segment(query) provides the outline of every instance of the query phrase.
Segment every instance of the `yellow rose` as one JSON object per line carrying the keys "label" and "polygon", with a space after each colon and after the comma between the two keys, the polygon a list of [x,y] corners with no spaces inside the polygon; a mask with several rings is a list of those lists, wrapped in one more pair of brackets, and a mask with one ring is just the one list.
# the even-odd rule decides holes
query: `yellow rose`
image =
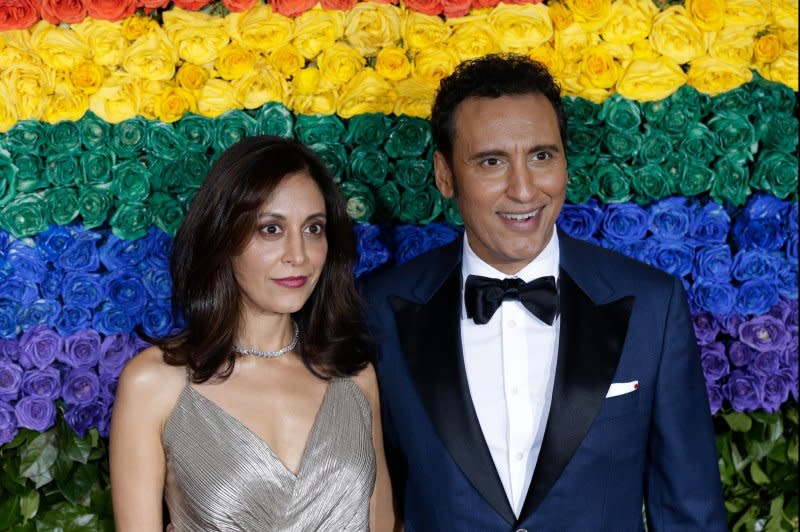
{"label": "yellow rose", "polygon": [[387,4],[379,4],[367,2],[358,3],[348,11],[345,19],[344,32],[345,37],[356,50],[363,55],[375,55],[380,48],[396,45],[400,38],[400,11],[398,7]]}
{"label": "yellow rose", "polygon": [[292,92],[295,92],[306,95],[314,93],[320,85],[321,77],[319,70],[314,67],[307,67],[297,72],[292,79]]}
{"label": "yellow rose", "polygon": [[298,16],[295,20],[295,30],[292,42],[306,59],[312,60],[323,50],[331,46],[344,35],[344,14],[339,11],[330,11],[316,7]]}
{"label": "yellow rose", "polygon": [[100,88],[108,74],[107,70],[104,67],[88,61],[78,65],[70,71],[70,79],[75,88],[79,89],[86,94],[93,94]]}
{"label": "yellow rose", "polygon": [[56,78],[53,92],[48,99],[44,110],[43,119],[50,123],[54,123],[64,120],[76,121],[84,115],[88,108],[88,97],[85,93],[74,86],[66,72],[56,73]]}
{"label": "yellow rose", "polygon": [[553,77],[560,80],[565,64],[562,56],[555,52],[553,45],[546,43],[528,52],[528,56],[532,59],[544,65]]}
{"label": "yellow rose", "polygon": [[158,111],[162,95],[172,86],[160,80],[155,80],[139,79],[141,97],[140,102],[139,115],[150,120],[156,120],[158,117]]}
{"label": "yellow rose", "polygon": [[233,108],[238,107],[237,99],[233,88],[229,82],[216,78],[208,81],[201,91],[197,100],[198,113],[211,118],[216,117]]}
{"label": "yellow rose", "polygon": [[409,60],[405,49],[397,47],[388,47],[383,49],[376,55],[375,68],[376,72],[385,78],[391,81],[398,81],[407,78],[411,72],[411,64]]}
{"label": "yellow rose", "polygon": [[41,119],[47,98],[52,91],[55,81],[54,72],[45,65],[29,64],[23,64],[9,66],[0,73],[0,82],[4,83],[7,88],[16,111],[16,115],[21,119]]}
{"label": "yellow rose", "polygon": [[4,43],[4,45],[13,47],[22,50],[28,50],[32,48],[31,34],[28,30],[25,29],[21,30],[9,30],[0,32],[0,42]]}
{"label": "yellow rose", "polygon": [[574,18],[572,13],[563,2],[553,2],[548,5],[550,18],[556,31],[565,28],[574,22]]}
{"label": "yellow rose", "polygon": [[399,81],[396,85],[397,97],[393,111],[395,115],[399,116],[404,115],[409,116],[413,116],[425,119],[429,118],[435,95],[435,89],[429,85],[411,79]]}
{"label": "yellow rose", "polygon": [[92,55],[92,62],[108,67],[115,67],[120,65],[125,51],[129,44],[123,35],[121,23],[95,19],[87,17],[80,23],[71,25],[71,29],[81,37],[87,43]]}
{"label": "yellow rose", "polygon": [[653,17],[659,12],[652,0],[617,0],[612,3],[610,17],[602,29],[601,34],[603,40],[609,43],[629,45],[647,38],[651,30]]}
{"label": "yellow rose", "polygon": [[244,12],[228,14],[225,18],[225,26],[232,39],[246,48],[268,53],[272,50],[289,43],[294,29],[294,21],[290,18],[274,12],[269,5],[259,4]]}
{"label": "yellow rose", "polygon": [[[401,30],[403,42],[406,48],[412,53],[429,47],[434,45],[443,43],[447,40],[451,33],[451,28],[439,17],[428,16],[412,10],[408,10],[404,13]],[[471,16],[456,19],[465,21],[474,18]]]}
{"label": "yellow rose", "polygon": [[220,52],[214,64],[215,69],[219,76],[227,80],[233,80],[239,78],[252,69],[258,57],[258,54],[244,48],[237,43],[231,43],[224,47]]}
{"label": "yellow rose", "polygon": [[14,65],[24,64],[35,65],[43,65],[43,63],[38,56],[28,52],[24,52],[20,49],[14,46],[4,46],[0,51],[0,69],[4,69]]}
{"label": "yellow rose", "polygon": [[611,11],[611,0],[566,0],[568,7],[573,15],[574,22],[578,23],[587,30],[599,30],[609,18]]}
{"label": "yellow rose", "polygon": [[121,30],[123,36],[130,41],[134,41],[140,37],[148,33],[158,27],[158,23],[153,18],[134,15],[126,18],[122,23]]}
{"label": "yellow rose", "polygon": [[680,64],[686,63],[705,54],[704,36],[700,29],[693,23],[686,13],[686,9],[682,6],[670,6],[657,15],[653,23],[650,38],[651,43],[656,50],[665,56]]}
{"label": "yellow rose", "polygon": [[33,49],[46,64],[56,70],[70,70],[78,64],[90,59],[91,52],[86,42],[75,32],[58,26],[54,26],[45,21],[41,21],[33,27],[32,36]]}
{"label": "yellow rose", "polygon": [[542,4],[513,5],[499,4],[490,13],[487,22],[494,30],[499,39],[500,48],[505,52],[517,52],[524,53],[550,40],[553,35],[553,26],[546,6]]}
{"label": "yellow rose", "polygon": [[8,131],[17,121],[16,109],[12,101],[11,95],[8,89],[4,83],[0,81],[0,133]]}
{"label": "yellow rose", "polygon": [[95,114],[106,122],[117,123],[135,116],[139,113],[141,102],[141,83],[134,77],[123,72],[115,72],[108,77],[101,88],[89,97],[89,109]]}
{"label": "yellow rose", "polygon": [[366,60],[352,47],[342,42],[336,42],[331,47],[322,51],[318,57],[316,62],[322,79],[336,86],[342,85],[354,77],[366,64]]}
{"label": "yellow rose", "polygon": [[337,106],[337,114],[341,117],[347,119],[359,114],[370,113],[379,113],[390,114],[393,110],[397,95],[395,88],[386,80],[369,67],[360,72],[344,86],[341,92]]}
{"label": "yellow rose", "polygon": [[770,0],[725,0],[725,9],[724,18],[726,27],[732,27],[736,26],[761,28],[766,27],[768,21]]}
{"label": "yellow rose", "polygon": [[632,48],[632,59],[655,60],[662,56],[654,49],[649,39],[644,40],[633,43]]}
{"label": "yellow rose", "polygon": [[335,114],[338,97],[337,87],[321,79],[316,68],[303,69],[301,75],[294,78],[287,106],[297,114]]}
{"label": "yellow rose", "polygon": [[779,35],[784,48],[789,50],[798,49],[798,28],[791,29],[781,28],[779,31]]}
{"label": "yellow rose", "polygon": [[577,64],[582,56],[583,50],[599,43],[599,33],[586,30],[577,23],[573,23],[565,29],[555,32],[554,47],[557,53],[561,55],[565,64]]}
{"label": "yellow rose", "polygon": [[499,39],[493,28],[482,21],[472,19],[463,23],[455,25],[455,29],[450,37],[447,41],[447,47],[454,51],[460,62],[500,51]]}
{"label": "yellow rose", "polygon": [[746,28],[729,28],[727,27],[713,35],[713,39],[709,47],[709,55],[713,57],[736,66],[749,66],[752,60],[754,51],[754,36],[753,31]]}
{"label": "yellow rose", "polygon": [[257,64],[255,68],[233,83],[234,96],[242,107],[252,109],[260,107],[270,100],[280,102],[284,101],[287,90],[287,84],[285,78],[280,73],[270,66],[265,64]]}
{"label": "yellow rose", "polygon": [[173,7],[172,9],[162,12],[163,28],[177,49],[181,59],[200,65],[204,65],[215,61],[219,53],[229,43],[229,37],[223,26],[223,19],[200,12],[192,12]]}
{"label": "yellow rose", "polygon": [[794,92],[798,92],[798,52],[796,48],[792,50],[785,50],[776,60],[769,64],[759,66],[758,71],[764,78],[783,84],[791,88]]}
{"label": "yellow rose", "polygon": [[305,66],[305,59],[300,53],[296,46],[291,43],[287,43],[278,47],[271,52],[268,57],[268,64],[285,76],[288,77],[293,75]]}
{"label": "yellow rose", "polygon": [[200,90],[205,84],[211,76],[211,72],[207,69],[190,63],[184,63],[179,68],[175,77],[175,80],[179,86],[191,90]]}
{"label": "yellow rose", "polygon": [[798,0],[770,0],[771,12],[771,16],[772,24],[779,27],[797,30],[798,26]]}
{"label": "yellow rose", "polygon": [[642,101],[652,101],[664,99],[673,93],[685,83],[686,75],[678,64],[666,57],[662,57],[655,60],[637,59],[630,63],[617,84],[616,91],[622,96],[628,99]]}
{"label": "yellow rose", "polygon": [[691,62],[687,76],[687,83],[701,92],[714,96],[734,89],[749,81],[752,77],[752,73],[747,65],[743,66],[733,65],[710,56],[703,56]]}
{"label": "yellow rose", "polygon": [[412,77],[417,81],[434,87],[438,87],[440,80],[452,73],[459,61],[458,57],[447,47],[443,45],[440,45],[421,51],[414,57],[412,69]]}
{"label": "yellow rose", "polygon": [[168,87],[160,96],[158,102],[156,111],[157,117],[161,122],[171,123],[176,121],[188,113],[197,113],[197,103],[193,93],[191,91],[181,87]]}
{"label": "yellow rose", "polygon": [[686,0],[685,7],[688,15],[698,28],[706,32],[720,31],[725,23],[725,0]]}
{"label": "yellow rose", "polygon": [[580,66],[581,73],[580,78],[580,84],[584,87],[608,89],[614,86],[621,72],[618,64],[607,46],[601,45],[597,45],[584,50]]}
{"label": "yellow rose", "polygon": [[178,60],[178,53],[164,31],[159,28],[139,38],[126,50],[122,65],[126,71],[140,78],[150,80],[167,80],[172,78],[175,72],[175,66]]}

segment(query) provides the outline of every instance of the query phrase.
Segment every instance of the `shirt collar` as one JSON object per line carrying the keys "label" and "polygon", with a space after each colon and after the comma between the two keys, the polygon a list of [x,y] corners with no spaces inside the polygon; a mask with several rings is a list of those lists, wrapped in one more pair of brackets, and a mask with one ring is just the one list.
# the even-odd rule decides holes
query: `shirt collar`
{"label": "shirt collar", "polygon": [[521,279],[525,282],[529,282],[539,277],[546,276],[552,276],[558,279],[560,257],[557,233],[554,227],[551,238],[539,255],[537,256],[517,273],[512,275],[504,274],[481,259],[471,248],[465,231],[464,236],[464,242],[462,253],[462,289],[468,275],[478,275],[491,278],[502,279],[512,277]]}

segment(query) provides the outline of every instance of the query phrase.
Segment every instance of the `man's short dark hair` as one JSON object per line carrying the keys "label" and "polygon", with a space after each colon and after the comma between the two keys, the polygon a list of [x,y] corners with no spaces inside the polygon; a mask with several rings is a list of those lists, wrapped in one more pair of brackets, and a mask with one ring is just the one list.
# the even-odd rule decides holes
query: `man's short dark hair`
{"label": "man's short dark hair", "polygon": [[560,94],[560,88],[544,65],[523,55],[515,54],[492,54],[466,61],[460,64],[451,75],[442,80],[433,105],[431,120],[433,138],[439,151],[445,156],[448,164],[452,163],[453,140],[455,135],[454,122],[455,110],[461,102],[469,98],[498,98],[502,96],[541,94],[549,100],[555,111],[563,145],[566,150],[567,134],[567,126]]}

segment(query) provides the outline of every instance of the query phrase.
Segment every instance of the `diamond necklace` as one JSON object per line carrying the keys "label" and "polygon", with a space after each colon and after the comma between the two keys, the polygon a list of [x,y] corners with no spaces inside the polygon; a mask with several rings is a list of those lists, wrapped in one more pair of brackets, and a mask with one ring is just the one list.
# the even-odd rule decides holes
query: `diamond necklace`
{"label": "diamond necklace", "polygon": [[233,351],[236,353],[246,355],[251,355],[264,358],[276,358],[296,348],[299,338],[299,325],[293,320],[294,333],[292,341],[287,345],[275,351],[262,351],[247,347],[233,346]]}

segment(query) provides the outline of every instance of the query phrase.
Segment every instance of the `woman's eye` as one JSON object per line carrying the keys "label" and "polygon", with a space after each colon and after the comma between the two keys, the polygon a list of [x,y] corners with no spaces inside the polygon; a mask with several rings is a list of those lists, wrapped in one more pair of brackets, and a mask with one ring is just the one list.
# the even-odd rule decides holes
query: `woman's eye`
{"label": "woman's eye", "polygon": [[282,230],[279,225],[272,224],[270,224],[263,227],[262,227],[261,231],[266,234],[273,235],[281,234]]}
{"label": "woman's eye", "polygon": [[306,232],[312,234],[320,234],[324,232],[324,228],[325,227],[320,224],[311,224],[306,228]]}

